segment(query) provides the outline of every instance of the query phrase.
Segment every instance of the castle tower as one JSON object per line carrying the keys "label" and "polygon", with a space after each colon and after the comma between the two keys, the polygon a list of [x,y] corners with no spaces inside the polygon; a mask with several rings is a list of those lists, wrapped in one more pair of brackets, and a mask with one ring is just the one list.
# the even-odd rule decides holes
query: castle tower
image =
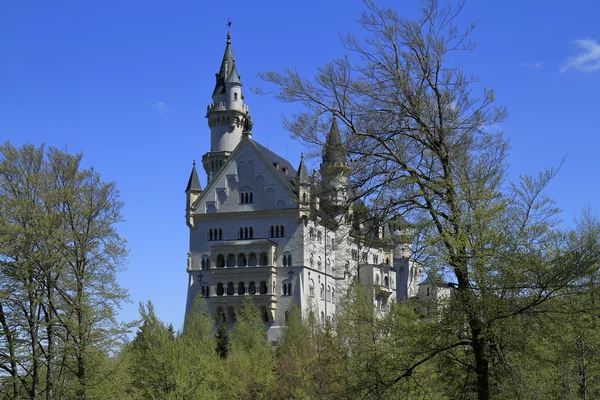
{"label": "castle tower", "polygon": [[348,199],[347,191],[348,187],[348,177],[349,167],[346,158],[346,152],[343,145],[339,131],[336,118],[333,117],[331,127],[323,147],[322,160],[320,171],[323,184],[322,188],[323,190],[322,196],[330,205],[337,206],[343,205]]}
{"label": "castle tower", "polygon": [[252,125],[247,105],[243,102],[242,84],[231,49],[231,36],[228,31],[225,51],[219,71],[216,75],[216,83],[212,98],[212,103],[208,105],[206,116],[211,133],[211,142],[210,151],[203,156],[202,162],[209,181],[218,171],[232,152],[240,142],[243,134],[251,135]]}
{"label": "castle tower", "polygon": [[397,297],[399,301],[416,296],[418,291],[418,284],[421,279],[421,271],[418,264],[412,258],[412,250],[411,245],[414,233],[413,229],[403,216],[397,214],[389,223],[394,243],[393,264],[396,269]]}
{"label": "castle tower", "polygon": [[296,187],[297,187],[300,206],[302,208],[308,208],[310,204],[311,200],[310,194],[311,184],[311,179],[308,174],[305,164],[303,154],[301,154],[301,159],[300,163],[298,167],[298,172],[295,179]]}
{"label": "castle tower", "polygon": [[199,179],[196,168],[196,163],[194,160],[193,166],[188,183],[185,190],[186,196],[186,223],[188,227],[193,228],[194,226],[193,212],[192,205],[200,195],[202,191]]}

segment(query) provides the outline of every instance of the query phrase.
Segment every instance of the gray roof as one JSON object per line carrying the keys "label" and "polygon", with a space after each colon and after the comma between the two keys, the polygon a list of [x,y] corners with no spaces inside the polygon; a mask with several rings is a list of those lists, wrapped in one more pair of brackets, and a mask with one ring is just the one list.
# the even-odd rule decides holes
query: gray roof
{"label": "gray roof", "polygon": [[239,84],[241,85],[240,77],[237,71],[237,68],[234,61],[231,71],[228,76],[227,83],[235,84]]}
{"label": "gray roof", "polygon": [[268,245],[270,246],[278,244],[268,239],[262,239],[251,239],[235,240],[231,240],[221,241],[214,244],[210,247],[223,247],[233,246],[256,245]]}
{"label": "gray roof", "polygon": [[302,153],[301,158],[301,160],[298,169],[297,180],[299,184],[309,185],[310,183],[310,178],[307,171],[304,161],[304,157]]}
{"label": "gray roof", "polygon": [[192,191],[198,191],[198,192],[202,190],[200,184],[199,179],[195,165],[195,161],[193,165],[193,166],[187,186],[185,192]]}
{"label": "gray roof", "polygon": [[280,170],[287,168],[288,172],[286,176],[292,181],[296,176],[297,172],[290,162],[281,156],[270,150],[262,145],[256,141],[252,141],[256,146],[271,163],[275,163],[278,162],[280,166]]}
{"label": "gray roof", "polygon": [[332,124],[324,145],[323,148],[322,160],[324,164],[335,163],[346,163],[346,154],[339,131],[337,123],[337,119],[334,117],[332,120]]}
{"label": "gray roof", "polygon": [[234,59],[232,54],[230,36],[228,32],[225,51],[219,72],[216,75],[216,83],[215,88],[213,92],[213,96],[226,93],[226,87],[225,85],[227,76],[229,76],[234,65]]}

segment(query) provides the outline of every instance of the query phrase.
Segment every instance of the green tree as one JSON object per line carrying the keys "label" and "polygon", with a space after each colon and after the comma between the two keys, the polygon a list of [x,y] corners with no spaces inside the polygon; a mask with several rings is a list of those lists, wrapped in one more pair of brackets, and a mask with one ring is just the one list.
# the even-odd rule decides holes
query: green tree
{"label": "green tree", "polygon": [[262,320],[260,310],[255,306],[252,298],[247,298],[238,309],[236,321],[231,330],[229,336],[230,347],[227,358],[226,363],[230,385],[226,388],[227,397],[232,397],[236,399],[252,398],[265,399],[271,398],[275,387],[275,354],[267,339],[264,322]]}
{"label": "green tree", "polygon": [[61,150],[27,145],[17,148],[7,143],[0,147],[0,266],[2,270],[0,296],[3,336],[7,357],[2,366],[11,377],[12,397],[24,390],[30,398],[37,399],[43,391],[47,399],[51,399],[64,390],[60,387],[74,375],[77,380],[77,398],[86,398],[85,389],[94,383],[85,372],[87,367],[93,368],[98,352],[115,348],[127,330],[127,326],[117,323],[115,319],[116,311],[123,301],[127,301],[127,294],[116,282],[116,273],[121,267],[126,256],[125,241],[116,233],[115,225],[122,220],[120,210],[122,206],[114,183],[103,182],[94,170],[81,168],[81,155],[71,155]]}
{"label": "green tree", "polygon": [[[414,366],[401,369],[391,385],[410,378],[415,367],[446,357],[448,368],[466,372],[464,391],[475,394],[480,400],[488,399],[497,392],[499,374],[495,371],[511,336],[505,334],[503,327],[521,322],[525,318],[560,310],[562,296],[580,296],[591,288],[581,281],[595,271],[599,256],[598,229],[568,233],[556,228],[556,207],[542,192],[557,171],[549,170],[510,186],[505,177],[507,143],[500,133],[491,131],[506,115],[504,108],[494,108],[494,91],[485,89],[479,97],[473,95],[474,80],[465,75],[452,57],[460,51],[473,49],[468,39],[473,26],[461,30],[454,24],[463,4],[442,6],[435,0],[424,1],[420,16],[414,20],[400,17],[395,11],[367,0],[360,22],[367,34],[364,42],[349,34],[343,42],[351,54],[322,66],[313,80],[304,79],[293,69],[282,74],[269,71],[261,76],[278,87],[277,97],[284,101],[299,102],[307,109],[285,123],[295,136],[309,144],[323,143],[319,132],[326,132],[328,114],[343,122],[347,150],[352,163],[353,192],[371,204],[379,220],[387,220],[399,212],[417,226],[421,260],[430,270],[451,277],[456,286],[447,309],[437,323],[448,336],[443,340],[426,344]],[[379,393],[378,382],[370,389]]]}

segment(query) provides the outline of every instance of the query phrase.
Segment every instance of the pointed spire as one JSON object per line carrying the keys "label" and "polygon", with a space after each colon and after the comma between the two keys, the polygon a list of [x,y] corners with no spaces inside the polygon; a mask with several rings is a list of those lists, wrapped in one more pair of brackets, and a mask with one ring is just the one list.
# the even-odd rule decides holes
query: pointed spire
{"label": "pointed spire", "polygon": [[191,173],[185,192],[200,192],[202,191],[201,187],[196,168],[196,163],[194,159],[193,163],[193,167]]}
{"label": "pointed spire", "polygon": [[231,45],[231,35],[228,29],[227,37],[226,46],[219,72],[216,75],[216,83],[215,88],[213,92],[213,96],[226,93],[226,89],[225,84],[230,73],[233,68],[234,64],[234,59],[232,54]]}
{"label": "pointed spire", "polygon": [[300,184],[306,185],[310,185],[310,178],[305,165],[303,152],[302,152],[300,163],[298,168],[297,181]]}
{"label": "pointed spire", "polygon": [[326,139],[323,149],[323,153],[322,158],[324,164],[339,163],[346,164],[346,157],[344,148],[337,124],[337,120],[334,115],[332,119],[331,127]]}

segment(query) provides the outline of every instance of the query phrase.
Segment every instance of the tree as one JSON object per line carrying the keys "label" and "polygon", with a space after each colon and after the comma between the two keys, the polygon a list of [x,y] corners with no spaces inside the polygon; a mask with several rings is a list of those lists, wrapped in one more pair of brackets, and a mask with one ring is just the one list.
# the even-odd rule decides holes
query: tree
{"label": "tree", "polygon": [[[13,396],[23,388],[30,398],[37,399],[43,388],[46,399],[55,397],[55,387],[62,391],[70,375],[76,377],[77,382],[75,391],[77,398],[86,398],[86,388],[93,383],[86,372],[86,368],[93,368],[99,353],[115,348],[127,330],[128,326],[115,322],[116,311],[127,298],[127,293],[116,283],[116,274],[122,266],[126,255],[125,240],[118,235],[115,225],[123,220],[120,213],[122,205],[114,183],[104,183],[94,169],[81,169],[81,154],[71,155],[61,150],[27,145],[17,148],[7,143],[0,147],[0,267],[2,271],[2,289],[0,295],[2,306],[0,323],[4,332],[8,361],[2,366],[11,376]],[[45,378],[43,383],[40,375],[44,370]]]}
{"label": "tree", "polygon": [[549,170],[511,185],[505,178],[507,142],[500,133],[491,130],[507,116],[504,108],[494,108],[494,91],[485,89],[479,98],[473,95],[474,84],[450,58],[458,52],[472,49],[469,38],[473,25],[461,31],[453,23],[464,4],[441,6],[434,0],[424,1],[420,16],[415,21],[400,17],[396,12],[366,0],[366,10],[359,19],[367,35],[364,43],[351,34],[343,41],[350,54],[320,67],[314,80],[304,79],[294,70],[261,74],[263,79],[276,85],[278,99],[301,104],[306,108],[284,124],[295,136],[309,144],[319,144],[330,114],[343,123],[347,151],[351,160],[353,193],[371,205],[375,218],[386,221],[399,212],[418,228],[422,262],[432,271],[438,271],[456,281],[454,295],[439,323],[449,335],[441,346],[436,340],[424,348],[422,355],[413,365],[401,370],[390,385],[411,377],[416,367],[431,362],[438,356],[450,355],[466,347],[470,349],[450,365],[454,368],[467,371],[465,390],[476,392],[479,399],[489,399],[497,387],[495,368],[508,338],[502,327],[520,322],[524,319],[563,308],[558,299],[564,296],[580,296],[591,288],[582,281],[595,271],[599,257],[598,229],[568,233],[557,230],[555,205],[542,193],[557,170]]}

